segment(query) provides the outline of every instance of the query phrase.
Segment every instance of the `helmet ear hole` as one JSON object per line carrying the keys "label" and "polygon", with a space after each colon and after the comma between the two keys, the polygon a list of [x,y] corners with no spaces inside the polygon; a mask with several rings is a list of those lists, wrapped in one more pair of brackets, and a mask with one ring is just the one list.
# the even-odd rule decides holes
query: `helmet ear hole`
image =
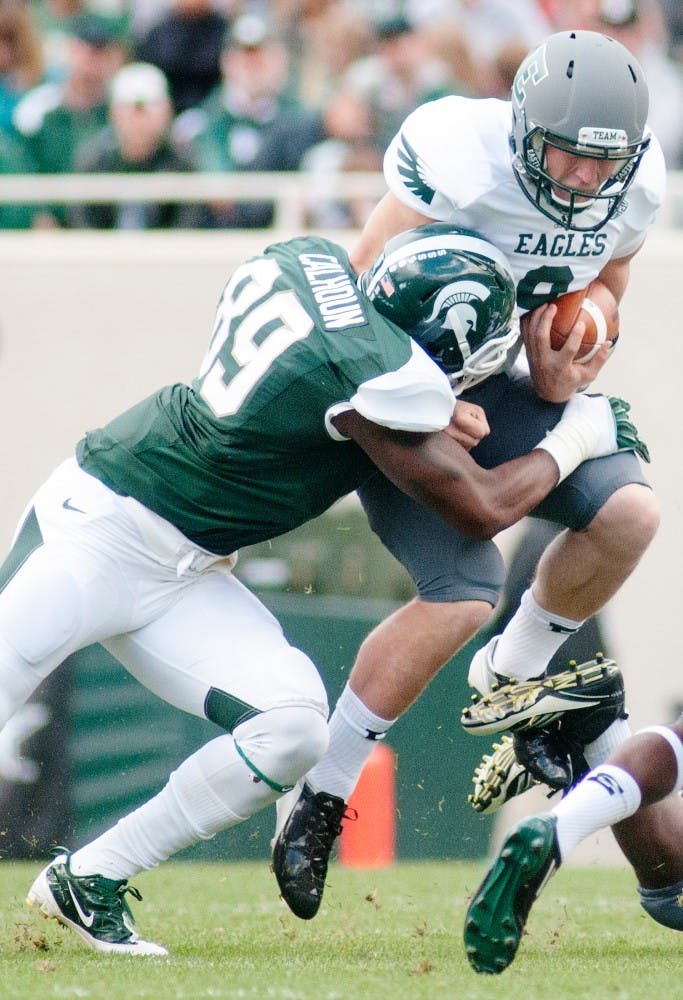
{"label": "helmet ear hole", "polygon": [[503,253],[474,231],[454,228],[444,223],[430,223],[403,233],[389,241],[373,268],[361,276],[358,283],[378,311],[408,333],[448,375],[456,388],[479,381],[504,364],[509,351],[518,338],[518,328],[515,324],[515,285],[510,266]]}

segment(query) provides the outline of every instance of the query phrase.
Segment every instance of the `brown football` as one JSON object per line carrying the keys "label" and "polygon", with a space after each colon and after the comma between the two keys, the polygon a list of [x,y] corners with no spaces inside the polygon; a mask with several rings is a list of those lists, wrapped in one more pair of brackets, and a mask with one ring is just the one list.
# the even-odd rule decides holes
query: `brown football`
{"label": "brown football", "polygon": [[618,337],[619,327],[618,303],[609,288],[597,278],[584,289],[568,293],[554,300],[557,310],[550,333],[551,346],[555,350],[560,350],[574,326],[580,319],[586,326],[583,339],[576,356],[576,360],[585,363],[593,357],[602,343],[606,341],[614,343]]}

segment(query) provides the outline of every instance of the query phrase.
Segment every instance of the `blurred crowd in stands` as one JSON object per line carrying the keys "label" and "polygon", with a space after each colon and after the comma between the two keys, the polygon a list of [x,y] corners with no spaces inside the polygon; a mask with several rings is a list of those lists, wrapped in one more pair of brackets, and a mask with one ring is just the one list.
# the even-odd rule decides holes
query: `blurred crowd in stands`
{"label": "blurred crowd in stands", "polygon": [[[419,104],[449,94],[507,99],[515,70],[526,52],[547,34],[567,28],[586,28],[612,35],[633,51],[644,67],[651,90],[651,126],[662,143],[670,170],[683,168],[683,3],[678,0],[313,0],[275,0],[271,3],[233,0],[0,0],[0,174],[56,173],[306,171],[310,185],[339,171],[381,171],[383,152],[407,114]],[[208,204],[0,205],[0,229],[63,227],[108,229],[265,227],[272,223],[273,207],[269,202]],[[307,223],[316,229],[361,226],[371,207],[365,200],[311,199]]]}

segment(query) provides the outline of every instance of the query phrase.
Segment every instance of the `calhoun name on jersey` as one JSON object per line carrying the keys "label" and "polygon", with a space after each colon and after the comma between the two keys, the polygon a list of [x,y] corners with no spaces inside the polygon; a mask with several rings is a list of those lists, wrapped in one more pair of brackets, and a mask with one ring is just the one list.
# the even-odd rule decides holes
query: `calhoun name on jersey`
{"label": "calhoun name on jersey", "polygon": [[192,385],[178,384],[165,387],[100,429],[89,431],[76,447],[79,465],[121,495],[130,496],[172,524],[200,547],[221,555],[290,530],[324,511],[336,500],[356,488],[375,468],[361,448],[336,432],[329,418],[341,409],[351,408],[381,426],[412,432],[432,432],[447,426],[456,400],[446,375],[413,339],[391,321],[379,315],[358,287],[345,251],[322,238],[305,237],[274,245],[239,267],[226,286],[218,306],[213,335],[199,375]]}

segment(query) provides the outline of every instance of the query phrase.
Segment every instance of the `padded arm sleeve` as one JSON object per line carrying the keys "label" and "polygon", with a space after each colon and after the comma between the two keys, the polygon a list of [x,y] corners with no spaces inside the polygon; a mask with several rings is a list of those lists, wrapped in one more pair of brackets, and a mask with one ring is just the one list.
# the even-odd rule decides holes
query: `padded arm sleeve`
{"label": "padded arm sleeve", "polygon": [[455,404],[455,396],[446,376],[417,344],[413,342],[411,356],[408,362],[399,369],[375,377],[361,384],[348,402],[337,404],[329,409],[326,416],[326,426],[332,437],[340,440],[344,439],[331,423],[331,417],[346,409],[353,409],[368,420],[391,429],[420,433],[428,433],[444,429],[450,422]]}

